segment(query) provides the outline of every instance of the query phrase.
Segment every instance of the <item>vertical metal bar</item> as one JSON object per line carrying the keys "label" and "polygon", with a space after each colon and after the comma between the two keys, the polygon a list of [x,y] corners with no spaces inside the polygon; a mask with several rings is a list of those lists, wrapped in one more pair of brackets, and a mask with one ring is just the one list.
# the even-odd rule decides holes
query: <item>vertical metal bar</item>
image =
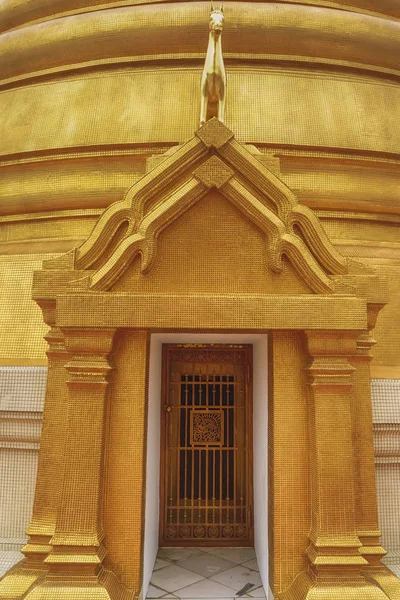
{"label": "vertical metal bar", "polygon": [[[195,522],[194,503],[194,485],[195,463],[195,451],[192,444],[191,451],[191,522],[193,523]],[[191,389],[192,387],[192,411],[196,410],[195,409],[196,398],[195,397],[195,391],[194,374],[192,376]],[[192,369],[193,374],[195,369]]]}
{"label": "vertical metal bar", "polygon": [[[212,450],[212,477],[211,484],[213,489],[211,493],[213,502],[213,513],[212,522],[215,523],[215,463],[215,447]],[[212,385],[212,404],[214,411],[217,407],[217,391],[216,382],[218,369],[218,365],[214,364],[213,366]]]}
{"label": "vertical metal bar", "polygon": [[[223,523],[223,454],[226,450],[225,451],[222,444],[219,451],[219,461],[220,465],[219,470],[219,518],[220,525]],[[221,374],[220,381],[220,410],[223,415],[224,407],[224,392],[223,377]]]}
{"label": "vertical metal bar", "polygon": [[215,452],[216,452],[215,448],[214,447],[212,451],[213,453],[213,466],[212,487],[213,487],[212,494],[212,503],[213,503],[212,520],[213,524],[215,524],[215,484],[216,460]]}
{"label": "vertical metal bar", "polygon": [[[173,461],[171,456],[172,430],[172,419],[169,412],[167,412],[165,417],[167,420],[168,437],[167,450],[168,461],[170,465],[169,488],[169,515],[168,520],[171,525],[173,522],[173,513],[172,509],[173,501]],[[171,390],[169,390],[169,394],[172,394]]]}
{"label": "vertical metal bar", "polygon": [[230,499],[230,449],[229,449],[231,445],[230,434],[230,384],[229,380],[231,375],[227,375],[226,398],[227,410],[226,408],[227,422],[227,446],[226,467],[227,471],[226,482],[226,522],[229,523]]}
{"label": "vertical metal bar", "polygon": [[199,466],[198,493],[198,522],[201,523],[201,476],[202,456],[202,451],[200,448],[199,453]]}
{"label": "vertical metal bar", "polygon": [[179,393],[177,406],[177,410],[178,416],[177,415],[176,450],[176,492],[177,520],[178,526],[181,522],[180,507],[180,482],[181,478],[180,467],[180,455],[181,451],[180,446],[181,421],[182,401],[181,376],[179,377],[179,381],[178,385],[179,389]]}
{"label": "vertical metal bar", "polygon": [[199,406],[202,407],[202,370],[200,367],[199,382]]}
{"label": "vertical metal bar", "polygon": [[[208,486],[208,480],[209,458],[209,449],[206,445],[205,454],[206,463],[205,466],[205,518],[206,526],[208,523],[208,493],[209,495]],[[209,373],[207,367],[206,382],[206,409],[209,410],[209,404],[210,400],[209,395]]]}
{"label": "vertical metal bar", "polygon": [[215,374],[215,369],[214,367],[213,380],[212,397],[213,401],[212,402],[213,407],[215,407],[216,401],[216,397],[215,399],[216,394],[215,381],[216,372]]}
{"label": "vertical metal bar", "polygon": [[[246,457],[245,454],[245,447],[241,446],[241,450],[242,454],[241,459],[241,478],[240,476],[241,481],[240,485],[241,491],[241,498],[240,496],[241,504],[241,522],[244,526],[245,522],[245,511],[243,493],[243,488],[245,476],[246,469],[245,468]],[[242,410],[241,408],[241,412],[242,414]]]}
{"label": "vertical metal bar", "polygon": [[188,463],[187,459],[188,435],[188,425],[190,426],[188,422],[189,420],[190,414],[188,406],[188,377],[186,373],[185,375],[185,422],[185,428],[184,443],[185,447],[184,452],[184,522],[187,523],[187,477]]}
{"label": "vertical metal bar", "polygon": [[233,452],[233,518],[234,532],[235,530],[236,521],[237,487],[237,431],[238,421],[237,416],[238,396],[240,392],[239,385],[241,379],[237,375],[236,369],[234,367],[234,375],[233,398],[233,446],[235,449]]}

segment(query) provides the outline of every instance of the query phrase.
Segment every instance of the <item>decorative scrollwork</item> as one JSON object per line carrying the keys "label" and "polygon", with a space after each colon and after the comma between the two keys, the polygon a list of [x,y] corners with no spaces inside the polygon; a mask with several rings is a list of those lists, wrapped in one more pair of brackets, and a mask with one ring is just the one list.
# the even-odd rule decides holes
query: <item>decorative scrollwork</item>
{"label": "decorative scrollwork", "polygon": [[177,536],[177,532],[176,528],[177,527],[169,526],[167,528],[167,537],[170,538],[174,538]]}
{"label": "decorative scrollwork", "polygon": [[222,411],[192,411],[192,444],[223,444],[223,415]]}
{"label": "decorative scrollwork", "polygon": [[227,525],[223,527],[222,531],[223,537],[233,537],[234,535],[234,528],[231,526]]}
{"label": "decorative scrollwork", "polygon": [[208,536],[212,538],[217,538],[219,535],[219,528],[216,526],[210,526],[208,529]]}
{"label": "decorative scrollwork", "polygon": [[191,537],[191,534],[190,527],[186,526],[182,526],[181,528],[180,526],[180,537],[187,538]]}
{"label": "decorative scrollwork", "polygon": [[206,532],[205,527],[201,526],[195,526],[193,532],[195,537],[198,538],[204,537]]}
{"label": "decorative scrollwork", "polygon": [[246,533],[246,528],[242,526],[237,526],[236,529],[236,537],[240,538],[245,537]]}
{"label": "decorative scrollwork", "polygon": [[169,358],[175,362],[192,363],[199,363],[203,364],[214,363],[244,364],[246,360],[246,355],[245,351],[237,351],[233,352],[217,350],[208,350],[210,351],[191,349],[179,348],[172,351]]}

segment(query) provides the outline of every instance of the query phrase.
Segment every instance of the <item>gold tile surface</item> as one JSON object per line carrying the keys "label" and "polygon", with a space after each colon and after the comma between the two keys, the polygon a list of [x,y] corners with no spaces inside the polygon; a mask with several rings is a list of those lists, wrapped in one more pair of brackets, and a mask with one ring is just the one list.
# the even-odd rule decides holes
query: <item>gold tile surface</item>
{"label": "gold tile surface", "polygon": [[[399,6],[394,0],[226,2],[223,47],[228,77],[226,125],[212,125],[196,136],[209,7],[206,2],[142,2],[65,0],[26,2],[7,0],[0,8],[0,306],[0,365],[45,365],[47,332],[49,370],[36,495],[24,562],[0,581],[0,597],[9,600],[137,600],[142,587],[149,338],[153,330],[269,331],[269,460],[270,584],[279,600],[399,600],[400,582],[383,566],[377,518],[369,371],[390,379],[400,372],[399,101]],[[386,483],[399,474],[387,455],[395,452],[393,423],[376,423],[380,512],[387,519],[396,500]],[[393,557],[396,540],[385,520],[384,533]],[[397,403],[390,391],[379,401]]]}

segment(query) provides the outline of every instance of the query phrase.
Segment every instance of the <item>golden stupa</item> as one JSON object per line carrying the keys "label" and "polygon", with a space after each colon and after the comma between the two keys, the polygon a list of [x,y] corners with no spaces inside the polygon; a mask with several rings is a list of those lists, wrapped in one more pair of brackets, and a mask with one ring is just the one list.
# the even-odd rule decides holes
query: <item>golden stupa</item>
{"label": "golden stupa", "polygon": [[4,0],[0,7],[0,271],[1,275],[0,402],[2,487],[0,600],[145,600],[158,547],[254,547],[266,597],[284,600],[400,600],[400,444],[400,158],[400,3],[396,0],[304,0],[272,2],[229,2],[214,7],[205,2],[144,2],[69,0]]}

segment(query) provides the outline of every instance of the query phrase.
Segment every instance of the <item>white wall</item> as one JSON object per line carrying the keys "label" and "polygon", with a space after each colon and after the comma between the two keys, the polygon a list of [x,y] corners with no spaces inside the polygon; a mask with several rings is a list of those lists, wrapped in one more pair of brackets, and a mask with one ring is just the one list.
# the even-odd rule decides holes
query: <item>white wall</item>
{"label": "white wall", "polygon": [[34,497],[43,407],[47,375],[47,367],[16,366],[0,366],[0,541],[0,577],[17,562],[24,557],[18,550],[27,542],[26,530],[31,518]]}
{"label": "white wall", "polygon": [[254,386],[253,390],[254,432],[254,474],[255,548],[261,577],[266,591],[268,592],[268,514],[267,477],[268,473],[267,450],[267,334],[182,334],[173,333],[169,334],[151,334],[149,380],[147,457],[145,531],[142,598],[146,597],[158,549],[159,505],[160,430],[161,396],[161,375],[162,343],[244,343],[253,344]]}
{"label": "white wall", "polygon": [[382,535],[382,545],[388,553],[382,561],[400,578],[400,506],[398,500],[400,492],[400,379],[371,379],[371,390],[373,414],[377,493],[379,524]]}
{"label": "white wall", "polygon": [[143,575],[142,598],[146,598],[147,591],[151,577],[158,549],[159,507],[160,448],[160,423],[161,401],[161,375],[162,353],[162,342],[159,335],[152,335],[150,346],[149,380],[148,397],[148,419],[147,442],[146,489],[145,524],[144,554]]}
{"label": "white wall", "polygon": [[261,340],[254,343],[253,352],[253,427],[254,477],[254,543],[258,565],[265,590],[268,591],[268,469],[268,401],[267,336],[263,335]]}

